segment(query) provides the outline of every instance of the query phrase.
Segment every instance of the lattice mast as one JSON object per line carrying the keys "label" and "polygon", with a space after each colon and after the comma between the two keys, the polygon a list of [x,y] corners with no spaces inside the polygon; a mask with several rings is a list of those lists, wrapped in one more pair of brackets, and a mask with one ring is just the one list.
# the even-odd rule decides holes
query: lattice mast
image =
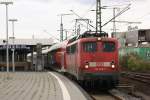
{"label": "lattice mast", "polygon": [[102,27],[101,22],[102,24],[101,19],[101,0],[97,0],[96,3],[96,33],[100,33],[101,34],[102,28],[101,25]]}
{"label": "lattice mast", "polygon": [[64,15],[61,15],[61,19],[60,28],[60,42],[64,41],[63,40],[63,27],[62,16]]}

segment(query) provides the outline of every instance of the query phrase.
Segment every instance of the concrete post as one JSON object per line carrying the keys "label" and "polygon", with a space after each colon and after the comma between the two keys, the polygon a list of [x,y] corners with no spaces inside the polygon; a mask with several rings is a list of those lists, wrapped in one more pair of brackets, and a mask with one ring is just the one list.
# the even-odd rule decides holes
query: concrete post
{"label": "concrete post", "polygon": [[32,48],[31,55],[31,70],[34,70],[33,65],[33,56],[34,48]]}
{"label": "concrete post", "polygon": [[36,68],[37,71],[42,71],[43,70],[42,61],[42,44],[40,43],[38,43],[37,46],[36,50],[37,48],[36,52],[37,50],[37,61],[36,66],[37,70]]}

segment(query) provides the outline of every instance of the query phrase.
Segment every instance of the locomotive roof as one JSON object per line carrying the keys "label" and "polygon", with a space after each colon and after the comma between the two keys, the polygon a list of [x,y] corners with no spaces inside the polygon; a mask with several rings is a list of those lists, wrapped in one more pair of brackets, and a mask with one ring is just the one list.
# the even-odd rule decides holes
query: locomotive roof
{"label": "locomotive roof", "polygon": [[69,43],[73,42],[79,39],[84,38],[97,37],[108,37],[108,34],[105,32],[101,32],[101,33],[94,31],[87,31],[82,34],[77,36],[76,36],[69,40]]}
{"label": "locomotive roof", "polygon": [[42,53],[45,53],[56,50],[57,49],[61,49],[59,48],[64,49],[65,49],[68,43],[71,43],[79,39],[84,38],[89,38],[94,37],[92,38],[97,37],[108,37],[108,34],[104,32],[103,31],[100,35],[100,33],[96,33],[95,31],[86,31],[86,32],[80,35],[74,37],[68,40],[66,40],[62,42],[52,45],[49,49],[43,50]]}

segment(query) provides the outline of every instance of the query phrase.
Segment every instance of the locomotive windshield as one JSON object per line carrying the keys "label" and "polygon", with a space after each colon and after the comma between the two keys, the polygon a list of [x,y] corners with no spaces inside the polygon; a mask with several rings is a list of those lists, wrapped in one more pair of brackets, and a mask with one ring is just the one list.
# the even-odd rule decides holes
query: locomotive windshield
{"label": "locomotive windshield", "polygon": [[111,52],[115,51],[115,43],[111,42],[104,42],[103,45],[103,51],[106,52]]}
{"label": "locomotive windshield", "polygon": [[97,43],[95,42],[87,42],[83,44],[84,50],[86,52],[96,52],[97,48]]}

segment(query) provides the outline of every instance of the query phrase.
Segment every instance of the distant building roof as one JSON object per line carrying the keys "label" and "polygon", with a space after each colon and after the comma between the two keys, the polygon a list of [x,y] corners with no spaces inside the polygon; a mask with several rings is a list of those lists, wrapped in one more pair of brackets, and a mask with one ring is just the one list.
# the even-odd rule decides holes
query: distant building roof
{"label": "distant building roof", "polygon": [[[50,45],[54,44],[54,43],[53,39],[15,39],[14,42],[15,45],[38,45],[36,44],[41,43],[43,45]],[[5,43],[3,43],[3,40],[5,39],[0,39],[0,45],[5,45]],[[9,43],[10,45],[14,43],[13,42],[12,39],[9,39]]]}

